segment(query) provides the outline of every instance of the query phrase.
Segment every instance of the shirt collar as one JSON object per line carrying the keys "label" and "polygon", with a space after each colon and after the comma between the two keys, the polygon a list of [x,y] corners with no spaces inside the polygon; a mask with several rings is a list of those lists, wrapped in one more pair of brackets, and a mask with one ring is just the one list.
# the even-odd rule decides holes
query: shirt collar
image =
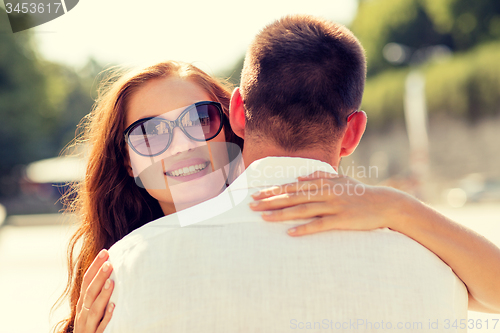
{"label": "shirt collar", "polygon": [[[234,216],[233,208],[248,200],[248,195],[259,189],[268,187],[296,182],[298,177],[302,176],[306,176],[316,171],[323,171],[337,174],[332,166],[324,162],[318,160],[293,157],[278,157],[272,156],[255,161],[224,191],[216,197],[184,210],[157,220],[154,225],[159,226],[177,221],[182,227],[210,220],[212,224],[220,224],[235,223],[248,220],[241,209]],[[258,214],[245,207],[247,214]],[[225,219],[220,216],[224,213],[226,213]],[[217,216],[220,218],[215,220],[211,219]]]}
{"label": "shirt collar", "polygon": [[293,157],[283,157],[271,156],[257,160],[250,164],[246,170],[229,186],[229,190],[233,191],[243,189],[266,187],[296,182],[298,177],[306,176],[315,172],[320,171],[337,174],[333,167],[327,163],[318,160],[305,158]]}

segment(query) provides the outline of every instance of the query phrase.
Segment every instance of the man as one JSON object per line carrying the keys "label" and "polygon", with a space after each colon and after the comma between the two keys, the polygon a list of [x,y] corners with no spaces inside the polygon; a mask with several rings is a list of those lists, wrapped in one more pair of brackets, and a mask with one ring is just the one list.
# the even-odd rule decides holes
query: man
{"label": "man", "polygon": [[[329,232],[296,239],[285,234],[290,224],[274,224],[263,222],[259,214],[250,210],[251,195],[269,185],[283,185],[316,171],[334,172],[342,157],[351,154],[359,143],[366,125],[366,114],[357,111],[361,101],[365,77],[365,59],[359,41],[344,27],[310,16],[292,16],[274,22],[259,33],[249,48],[242,73],[241,88],[234,91],[231,102],[230,121],[235,133],[244,139],[243,160],[247,169],[220,196],[186,210],[152,222],[127,236],[109,251],[114,270],[115,287],[112,298],[116,308],[106,332],[287,332],[303,329],[318,331],[323,329],[350,332],[378,331],[398,329],[408,331],[445,331],[444,322],[465,319],[467,314],[467,293],[463,284],[439,258],[419,244],[403,235],[389,230]],[[179,222],[191,216],[190,226],[176,228]],[[198,218],[208,211],[216,216],[205,220]],[[228,210],[226,204],[229,196],[234,206]]]}

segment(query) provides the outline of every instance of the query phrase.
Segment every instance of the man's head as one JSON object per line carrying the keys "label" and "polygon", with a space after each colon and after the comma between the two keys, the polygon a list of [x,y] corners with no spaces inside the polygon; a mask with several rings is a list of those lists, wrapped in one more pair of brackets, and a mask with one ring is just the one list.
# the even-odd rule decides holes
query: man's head
{"label": "man's head", "polygon": [[[285,17],[265,27],[255,38],[250,46],[245,59],[241,80],[241,88],[235,91],[232,102],[232,119],[236,124],[235,133],[245,138],[244,152],[249,146],[256,147],[268,146],[273,149],[267,154],[309,157],[303,156],[302,152],[320,150],[326,153],[335,154],[336,146],[340,154],[342,140],[346,133],[348,115],[359,108],[363,93],[366,69],[364,51],[355,36],[346,27],[315,17],[301,15]],[[346,155],[351,154],[358,142],[353,147]],[[238,107],[241,114],[238,118]]]}

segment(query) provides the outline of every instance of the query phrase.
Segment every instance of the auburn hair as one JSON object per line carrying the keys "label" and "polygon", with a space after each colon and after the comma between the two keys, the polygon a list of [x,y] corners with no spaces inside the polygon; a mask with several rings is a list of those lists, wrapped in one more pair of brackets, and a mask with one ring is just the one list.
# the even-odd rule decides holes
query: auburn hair
{"label": "auburn hair", "polygon": [[242,72],[240,89],[246,112],[246,135],[263,137],[288,151],[295,151],[316,146],[327,147],[346,124],[347,115],[358,108],[361,103],[366,73],[366,63],[363,48],[355,36],[345,26],[304,14],[285,17],[266,26],[255,38],[247,51]]}
{"label": "auburn hair", "polygon": [[[91,113],[82,120],[80,127],[83,131],[74,141],[74,145],[83,142],[89,147],[85,178],[72,186],[72,190],[64,197],[68,212],[76,213],[79,223],[76,233],[71,237],[68,248],[68,282],[65,290],[57,304],[61,305],[63,300],[68,296],[71,310],[70,316],[57,324],[55,328],[56,332],[73,332],[76,313],[76,307],[80,294],[83,276],[101,249],[108,249],[127,234],[143,225],[164,215],[158,202],[143,189],[136,185],[135,180],[129,176],[125,164],[128,155],[123,134],[125,122],[125,110],[129,97],[148,81],[161,78],[176,77],[196,83],[215,101],[221,103],[225,116],[223,120],[226,142],[235,143],[241,150],[243,146],[243,140],[235,135],[229,124],[229,114],[230,90],[227,86],[191,64],[172,61],[167,61],[123,74],[115,74],[108,77],[100,87],[97,100]],[[228,151],[230,160],[240,151]],[[79,243],[81,247],[77,250]]]}

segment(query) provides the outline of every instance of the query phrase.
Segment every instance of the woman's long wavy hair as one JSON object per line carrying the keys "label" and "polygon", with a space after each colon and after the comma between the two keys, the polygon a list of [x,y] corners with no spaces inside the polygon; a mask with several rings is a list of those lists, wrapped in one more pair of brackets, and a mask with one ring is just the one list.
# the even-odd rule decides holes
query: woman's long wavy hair
{"label": "woman's long wavy hair", "polygon": [[[128,155],[123,135],[125,120],[125,108],[131,95],[148,81],[159,78],[178,77],[196,83],[209,94],[212,100],[220,103],[226,116],[223,120],[226,142],[235,143],[241,151],[244,141],[235,135],[230,126],[228,119],[230,92],[228,87],[191,64],[171,61],[167,61],[123,75],[117,79],[110,78],[101,86],[96,103],[91,113],[84,118],[80,126],[83,130],[81,137],[75,139],[75,144],[82,142],[89,146],[88,160],[84,179],[73,186],[72,191],[66,195],[68,212],[76,213],[80,226],[70,240],[68,248],[68,282],[65,290],[58,302],[60,306],[65,298],[69,298],[71,312],[70,316],[56,325],[55,332],[73,332],[77,304],[84,274],[102,248],[108,249],[116,242],[132,231],[151,221],[164,215],[158,202],[143,189],[136,185],[134,178],[130,177],[125,166]],[[239,151],[229,151],[231,161]],[[78,252],[78,244],[82,245]]]}

